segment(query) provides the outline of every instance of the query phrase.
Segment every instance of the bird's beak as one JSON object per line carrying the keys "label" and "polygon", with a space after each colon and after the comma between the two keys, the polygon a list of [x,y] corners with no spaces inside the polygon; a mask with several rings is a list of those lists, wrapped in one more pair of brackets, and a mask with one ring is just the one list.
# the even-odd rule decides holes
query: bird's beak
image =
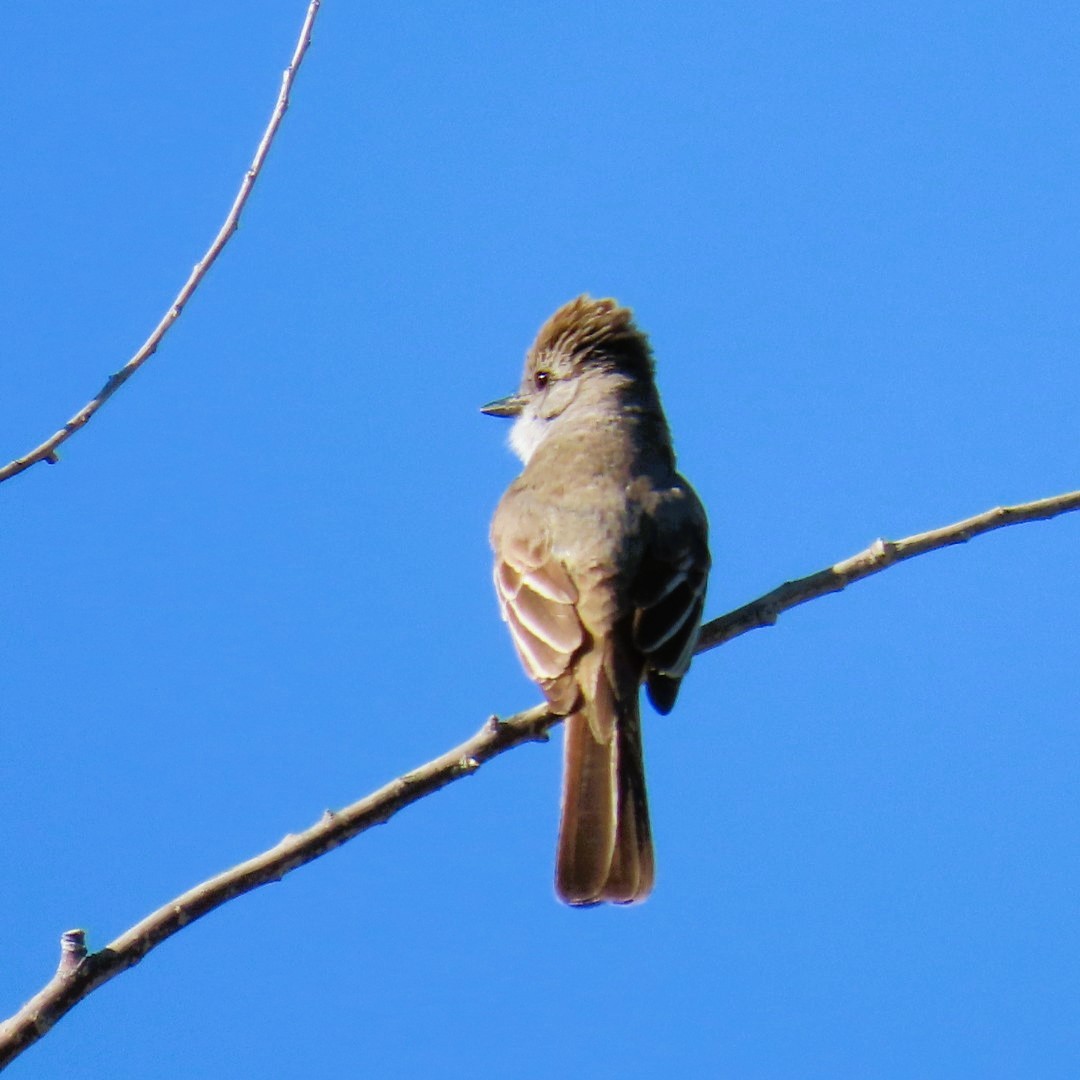
{"label": "bird's beak", "polygon": [[512,394],[506,397],[491,402],[481,407],[480,411],[485,414],[502,417],[516,417],[522,412],[526,400],[519,394]]}

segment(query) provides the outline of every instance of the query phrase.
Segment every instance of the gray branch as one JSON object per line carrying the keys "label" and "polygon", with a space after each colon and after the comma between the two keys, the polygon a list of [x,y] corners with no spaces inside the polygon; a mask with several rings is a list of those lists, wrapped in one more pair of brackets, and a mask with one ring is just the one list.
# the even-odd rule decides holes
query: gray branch
{"label": "gray branch", "polygon": [[[339,812],[327,811],[319,822],[301,833],[289,835],[270,849],[194,887],[158,909],[98,952],[87,953],[83,931],[71,930],[62,935],[60,967],[50,981],[12,1017],[0,1025],[0,1069],[44,1035],[61,1017],[99,986],[139,962],[152,949],[190,923],[236,897],[276,880],[396,814],[399,810],[461,778],[474,774],[482,764],[523,743],[546,740],[548,730],[562,719],[540,705],[502,721],[492,716],[472,738]],[[1055,517],[1080,508],[1080,491],[1011,507],[997,508],[948,526],[895,541],[879,540],[862,552],[814,574],[787,583],[756,600],[704,625],[698,651],[702,653],[753,629],[774,624],[782,612],[813,599],[834,592],[907,559],[959,543],[1005,526]]]}
{"label": "gray branch", "polygon": [[1080,508],[1080,490],[1009,507],[997,507],[947,526],[894,541],[879,539],[862,552],[806,577],[787,582],[763,596],[703,626],[697,652],[704,652],[752,630],[775,624],[780,613],[810,600],[843,590],[850,584],[880,572],[896,564],[927,552],[966,542],[981,534],[1019,523],[1046,520]]}
{"label": "gray branch", "polygon": [[310,0],[299,38],[291,60],[283,75],[281,86],[271,117],[224,222],[202,259],[198,262],[166,313],[144,343],[125,365],[109,377],[97,395],[72,416],[66,424],[29,452],[0,468],[0,484],[43,460],[53,465],[59,461],[58,448],[87,423],[105,403],[154,353],[238,227],[240,217],[262,168],[289,103],[290,93],[299,68],[311,42],[311,31],[322,0]]}

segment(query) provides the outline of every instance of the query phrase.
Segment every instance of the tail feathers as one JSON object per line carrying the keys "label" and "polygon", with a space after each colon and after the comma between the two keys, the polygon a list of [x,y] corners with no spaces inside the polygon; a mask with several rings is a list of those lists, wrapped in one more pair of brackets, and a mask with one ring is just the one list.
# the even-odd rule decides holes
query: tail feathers
{"label": "tail feathers", "polygon": [[556,891],[567,904],[588,905],[601,902],[630,903],[643,901],[651,891],[654,878],[654,860],[646,792],[636,697],[628,708],[625,704],[616,718],[595,718],[582,711],[570,715],[565,722],[563,798],[556,867]]}
{"label": "tail feathers", "polygon": [[615,848],[611,868],[601,898],[615,903],[633,903],[643,901],[652,891],[655,873],[654,855],[646,790],[640,726],[635,705],[633,724],[620,724],[618,731],[619,741],[619,806]]}

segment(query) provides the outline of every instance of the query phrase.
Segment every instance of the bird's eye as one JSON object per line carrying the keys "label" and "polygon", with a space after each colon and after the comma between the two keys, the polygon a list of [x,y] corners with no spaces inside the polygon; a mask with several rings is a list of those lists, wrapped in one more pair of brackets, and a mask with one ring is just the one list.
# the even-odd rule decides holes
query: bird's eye
{"label": "bird's eye", "polygon": [[545,370],[539,370],[534,375],[534,385],[537,390],[542,390],[548,385],[550,378],[550,373]]}

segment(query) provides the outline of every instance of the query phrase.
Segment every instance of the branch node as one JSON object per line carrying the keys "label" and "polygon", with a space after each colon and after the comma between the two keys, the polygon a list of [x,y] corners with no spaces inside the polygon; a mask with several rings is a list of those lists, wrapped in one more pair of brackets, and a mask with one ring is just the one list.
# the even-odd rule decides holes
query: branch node
{"label": "branch node", "polygon": [[883,538],[879,538],[871,545],[870,552],[870,558],[876,563],[887,561],[894,557],[898,546],[892,541]]}
{"label": "branch node", "polygon": [[50,465],[58,464],[60,461],[60,455],[54,451],[46,455],[43,460]]}
{"label": "branch node", "polygon": [[480,768],[480,762],[474,757],[469,756],[460,758],[457,764],[457,769],[461,774],[466,775],[473,773]]}
{"label": "branch node", "polygon": [[77,969],[85,958],[87,954],[85,929],[73,929],[64,932],[60,939],[60,958],[57,970],[57,975],[69,975]]}

